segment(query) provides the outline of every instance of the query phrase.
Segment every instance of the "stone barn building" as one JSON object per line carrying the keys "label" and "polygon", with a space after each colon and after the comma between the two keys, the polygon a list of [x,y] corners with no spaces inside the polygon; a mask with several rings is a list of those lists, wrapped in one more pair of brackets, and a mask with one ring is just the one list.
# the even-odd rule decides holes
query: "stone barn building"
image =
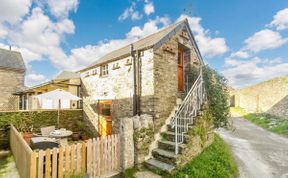
{"label": "stone barn building", "polygon": [[83,104],[83,108],[87,116],[101,135],[116,133],[119,131],[119,119],[136,115],[148,114],[153,117],[154,123],[156,129],[161,127],[176,105],[177,100],[181,102],[193,84],[199,73],[199,67],[203,64],[201,56],[192,34],[187,19],[169,26],[153,34],[131,44],[117,50],[113,51],[102,57],[89,66],[81,70]]}
{"label": "stone barn building", "polygon": [[[129,128],[131,128],[131,120],[133,120],[134,129],[140,123],[141,127],[147,123],[144,128],[152,128],[153,132],[153,137],[149,137],[148,147],[144,147],[147,153],[137,153],[137,162],[140,163],[144,161],[150,167],[164,170],[169,172],[175,168],[175,164],[179,164],[180,155],[185,152],[180,145],[186,144],[184,136],[189,130],[189,126],[197,116],[205,99],[205,91],[203,83],[202,72],[203,61],[187,20],[187,19],[162,29],[155,33],[112,52],[102,57],[95,62],[80,71],[84,116],[88,119],[100,136],[109,135],[113,133],[129,133]],[[126,157],[131,158],[134,152],[127,151]],[[122,146],[129,149],[135,146],[129,142],[127,146]],[[121,141],[125,142],[129,138],[128,136]],[[213,137],[207,136],[208,141]],[[162,135],[168,136],[163,139]],[[195,150],[201,150],[200,147]],[[130,125],[126,123],[130,121]],[[186,150],[188,155],[189,150]]]}
{"label": "stone barn building", "polygon": [[18,97],[13,95],[11,94],[15,92],[19,89],[24,87],[25,67],[25,66],[21,53],[19,52],[4,49],[0,49],[0,110],[17,110],[19,106],[18,105]]}

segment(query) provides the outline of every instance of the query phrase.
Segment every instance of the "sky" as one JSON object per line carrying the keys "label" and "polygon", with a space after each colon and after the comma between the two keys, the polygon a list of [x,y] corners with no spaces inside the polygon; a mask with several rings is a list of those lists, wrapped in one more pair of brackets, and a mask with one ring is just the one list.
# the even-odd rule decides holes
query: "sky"
{"label": "sky", "polygon": [[227,78],[231,87],[240,88],[280,76],[288,75],[288,0],[241,0],[236,1],[226,0],[212,1],[208,0],[99,0],[0,0],[0,47],[8,49],[10,44],[13,50],[21,52],[27,68],[25,82],[28,87],[50,80],[64,70],[76,71],[92,63],[109,52],[142,38],[182,19],[187,18],[205,63],[212,67]]}

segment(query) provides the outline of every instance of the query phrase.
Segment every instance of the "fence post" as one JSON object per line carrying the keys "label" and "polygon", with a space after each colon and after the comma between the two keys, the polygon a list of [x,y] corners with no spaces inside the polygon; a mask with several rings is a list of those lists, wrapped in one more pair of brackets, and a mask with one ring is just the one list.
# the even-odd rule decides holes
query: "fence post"
{"label": "fence post", "polygon": [[30,178],[36,178],[36,153],[34,152],[32,152],[30,158]]}

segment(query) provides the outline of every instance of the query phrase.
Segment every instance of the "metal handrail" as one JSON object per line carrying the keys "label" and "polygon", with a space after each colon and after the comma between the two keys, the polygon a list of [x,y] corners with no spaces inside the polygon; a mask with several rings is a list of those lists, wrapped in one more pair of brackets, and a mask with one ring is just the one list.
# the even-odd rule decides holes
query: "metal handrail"
{"label": "metal handrail", "polygon": [[202,70],[201,68],[199,75],[196,80],[178,109],[173,117],[171,121],[171,125],[173,129],[175,126],[175,154],[179,154],[179,145],[184,142],[184,133],[186,133],[187,132],[189,128],[189,124],[192,124],[194,120],[194,117],[197,116],[197,112],[200,108],[205,98],[205,91],[203,83]]}

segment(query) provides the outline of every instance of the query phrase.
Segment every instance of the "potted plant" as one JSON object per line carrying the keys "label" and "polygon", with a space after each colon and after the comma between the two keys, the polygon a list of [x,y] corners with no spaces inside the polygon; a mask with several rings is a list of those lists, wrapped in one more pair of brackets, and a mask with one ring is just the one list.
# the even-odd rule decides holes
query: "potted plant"
{"label": "potted plant", "polygon": [[28,143],[29,146],[31,143],[31,139],[33,135],[32,131],[32,127],[31,130],[26,130],[28,131],[23,132],[23,136],[24,140]]}
{"label": "potted plant", "polygon": [[80,138],[80,132],[76,131],[78,132],[73,132],[72,137],[73,142],[74,141],[78,141]]}
{"label": "potted plant", "polygon": [[20,131],[22,132],[24,140],[30,145],[31,143],[31,139],[33,135],[32,130],[33,132],[32,118],[32,114],[34,113],[30,112],[29,111],[28,115],[24,115],[24,116],[20,121]]}
{"label": "potted plant", "polygon": [[87,130],[85,129],[87,129],[84,122],[82,121],[78,121],[77,124],[77,126],[80,131],[80,139],[84,140],[88,140],[90,138],[87,134]]}

